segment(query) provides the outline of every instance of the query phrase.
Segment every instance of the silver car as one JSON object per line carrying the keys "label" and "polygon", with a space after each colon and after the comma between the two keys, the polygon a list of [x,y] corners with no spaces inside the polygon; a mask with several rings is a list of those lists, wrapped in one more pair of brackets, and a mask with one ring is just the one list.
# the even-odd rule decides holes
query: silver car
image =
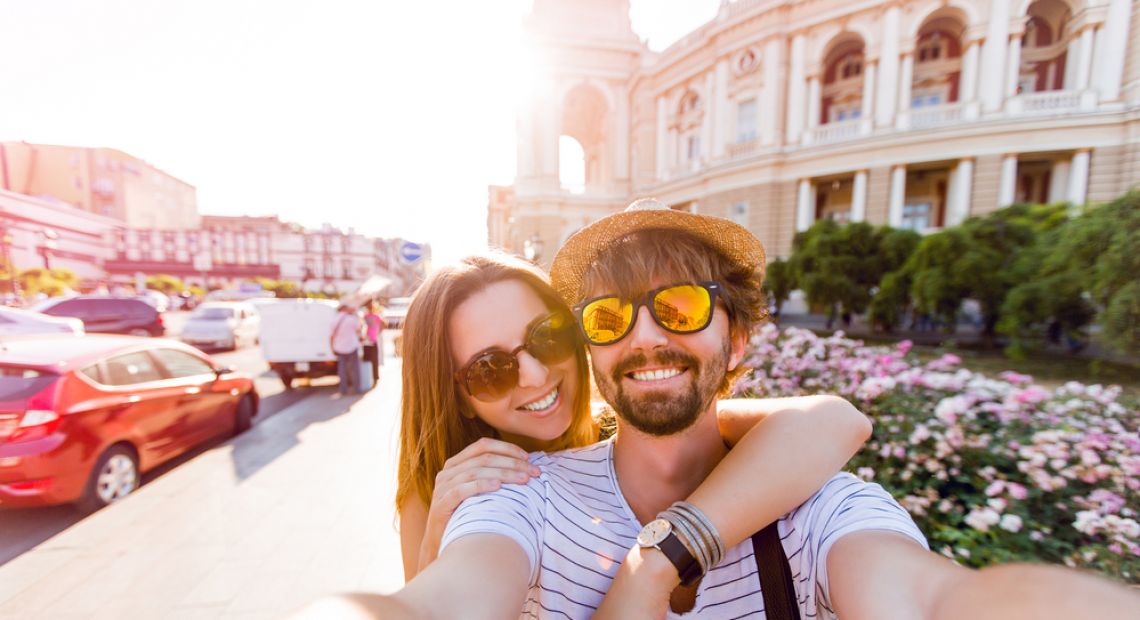
{"label": "silver car", "polygon": [[0,337],[31,334],[66,333],[81,335],[85,333],[84,323],[77,318],[57,317],[33,311],[0,306]]}
{"label": "silver car", "polygon": [[260,331],[260,317],[254,306],[246,302],[208,302],[197,306],[188,319],[181,332],[180,338],[183,342],[205,349],[236,349],[246,344],[257,343]]}

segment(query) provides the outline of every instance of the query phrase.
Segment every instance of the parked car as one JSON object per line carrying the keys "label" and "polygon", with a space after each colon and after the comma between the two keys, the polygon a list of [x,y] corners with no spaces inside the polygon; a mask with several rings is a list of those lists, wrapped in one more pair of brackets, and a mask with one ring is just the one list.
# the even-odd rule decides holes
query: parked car
{"label": "parked car", "polygon": [[29,506],[77,502],[84,510],[95,510],[131,494],[140,484],[140,474],[217,436],[240,433],[251,427],[260,403],[251,378],[221,365],[195,348],[170,340],[108,335],[64,336],[49,335],[10,337],[0,349],[0,505]]}
{"label": "parked car", "polygon": [[337,361],[329,345],[329,336],[337,314],[337,302],[323,299],[280,299],[266,303],[257,303],[261,317],[260,350],[271,369],[281,378],[286,390],[292,389],[294,380],[300,378],[314,378],[337,374]]}
{"label": "parked car", "polygon": [[110,333],[140,336],[162,336],[165,330],[161,313],[153,306],[140,298],[121,296],[74,296],[65,298],[51,298],[35,306],[33,310],[54,316],[71,317],[80,319],[88,333]]}
{"label": "parked car", "polygon": [[171,298],[162,292],[150,289],[147,289],[137,297],[150,304],[160,313],[166,312],[171,309]]}
{"label": "parked car", "polygon": [[252,304],[244,302],[207,302],[200,305],[193,311],[182,329],[180,337],[182,341],[202,348],[220,348],[231,350],[238,348],[244,343],[253,344],[258,341],[260,330],[260,316],[257,310]]}
{"label": "parked car", "polygon": [[0,337],[31,334],[62,333],[81,335],[85,332],[83,322],[74,318],[62,318],[28,310],[0,306]]}

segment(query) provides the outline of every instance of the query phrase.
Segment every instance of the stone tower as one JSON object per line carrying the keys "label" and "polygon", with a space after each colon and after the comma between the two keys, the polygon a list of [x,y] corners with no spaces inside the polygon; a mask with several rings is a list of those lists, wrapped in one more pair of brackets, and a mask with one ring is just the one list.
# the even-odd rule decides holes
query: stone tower
{"label": "stone tower", "polygon": [[[630,26],[628,0],[536,0],[523,28],[533,70],[517,108],[517,174],[513,187],[491,187],[488,228],[491,244],[518,253],[548,267],[558,247],[573,231],[623,206],[630,193],[630,81],[646,50]],[[564,187],[560,178],[559,141],[563,135],[575,139],[584,153],[584,187]]]}

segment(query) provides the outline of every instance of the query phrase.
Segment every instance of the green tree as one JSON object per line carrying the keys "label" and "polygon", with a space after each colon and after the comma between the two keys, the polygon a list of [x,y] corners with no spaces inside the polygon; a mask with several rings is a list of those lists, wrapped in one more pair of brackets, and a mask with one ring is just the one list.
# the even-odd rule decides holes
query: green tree
{"label": "green tree", "polygon": [[1003,309],[1004,316],[1000,330],[1013,337],[1010,353],[1020,354],[1030,339],[1043,333],[1056,337],[1060,333],[1075,335],[1095,320],[1102,328],[1100,338],[1107,344],[1123,352],[1140,353],[1140,310],[1137,306],[1138,293],[1137,276],[1140,271],[1140,191],[1133,191],[1108,204],[1085,208],[1081,214],[1047,230],[1033,250],[1022,255],[1015,269],[1019,282],[1010,292]]}
{"label": "green tree", "polygon": [[791,291],[795,289],[794,275],[791,270],[788,261],[777,259],[767,264],[763,286],[763,290],[769,295],[771,300],[775,303],[777,316],[780,312],[783,304],[789,298]]}
{"label": "green tree", "polygon": [[167,295],[172,295],[177,294],[186,289],[185,285],[182,280],[174,276],[162,274],[146,277],[146,288],[156,290]]}
{"label": "green tree", "polygon": [[17,278],[21,289],[26,295],[35,295],[43,293],[49,296],[55,296],[62,295],[75,288],[78,283],[78,276],[73,272],[67,269],[59,268],[49,270],[42,268],[32,268],[18,272]]}
{"label": "green tree", "polygon": [[870,303],[875,289],[885,274],[900,267],[917,245],[919,237],[915,232],[895,230],[885,227],[876,228],[864,222],[841,225],[829,219],[818,221],[808,230],[796,235],[789,264],[795,285],[804,291],[809,303],[830,308],[832,318],[836,309],[845,314],[864,312]]}

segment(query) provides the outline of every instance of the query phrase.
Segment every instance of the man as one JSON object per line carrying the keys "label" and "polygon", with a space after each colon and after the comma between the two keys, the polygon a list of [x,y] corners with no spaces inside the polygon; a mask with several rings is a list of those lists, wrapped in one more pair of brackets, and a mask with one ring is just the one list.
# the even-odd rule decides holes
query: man
{"label": "man", "polygon": [[[619,414],[617,438],[578,450],[533,457],[543,476],[465,501],[454,514],[443,539],[439,558],[393,597],[356,596],[324,601],[306,610],[314,616],[362,613],[383,617],[498,618],[508,617],[625,618],[664,617],[670,609],[703,618],[759,617],[765,606],[748,533],[722,531],[731,546],[702,576],[694,574],[693,530],[686,545],[664,543],[680,531],[652,538],[655,516],[692,493],[728,453],[716,425],[716,399],[740,372],[747,336],[762,312],[763,249],[750,232],[726,220],[673,211],[654,201],[639,201],[623,212],[600,220],[572,236],[556,257],[552,273],[556,289],[571,302],[590,347],[594,376],[600,392]],[[1140,612],[1140,597],[1108,582],[1056,568],[1015,566],[970,571],[928,551],[924,538],[907,514],[882,488],[841,473],[778,524],[779,538],[791,570],[800,618],[1131,617]],[[781,476],[779,470],[756,475]]]}
{"label": "man", "polygon": [[347,304],[343,303],[338,306],[338,313],[333,323],[329,338],[330,348],[336,357],[339,380],[339,394],[343,396],[348,394],[350,390],[360,392],[359,355],[361,324],[353,308]]}

